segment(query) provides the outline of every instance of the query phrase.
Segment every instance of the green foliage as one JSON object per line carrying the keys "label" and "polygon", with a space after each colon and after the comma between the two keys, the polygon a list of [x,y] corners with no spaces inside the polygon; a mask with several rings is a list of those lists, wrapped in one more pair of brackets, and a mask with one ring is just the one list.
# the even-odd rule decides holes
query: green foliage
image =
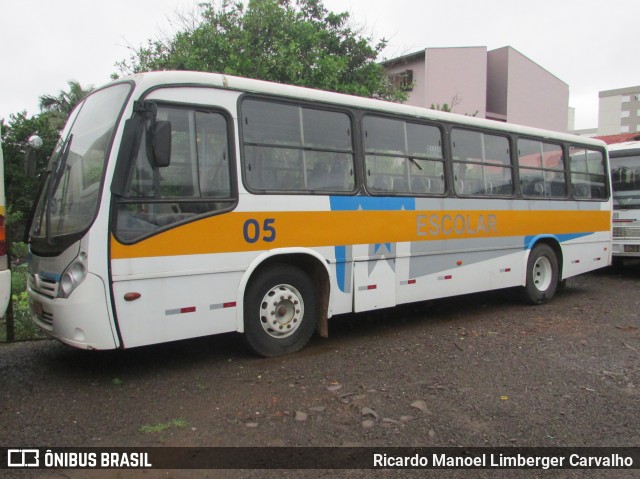
{"label": "green foliage", "polygon": [[[13,305],[14,325],[15,340],[30,340],[44,337],[32,321],[26,290],[27,277],[28,273],[26,265],[13,268],[12,273],[12,293],[11,297]],[[3,320],[0,324],[0,342],[6,341],[6,328]]]}
{"label": "green foliage", "polygon": [[81,85],[78,81],[70,80],[67,83],[69,88],[68,91],[61,90],[57,96],[51,95],[43,95],[39,97],[39,103],[40,109],[44,112],[58,112],[68,117],[77,104],[83,100],[93,89],[92,85],[85,89]]}
{"label": "green foliage", "polygon": [[56,125],[59,130],[63,128],[67,119],[73,110],[93,89],[93,84],[84,89],[79,82],[74,80],[67,81],[68,91],[61,90],[57,95],[43,95],[39,97],[39,105],[42,112],[49,113],[51,121]]}
{"label": "green foliage", "polygon": [[[45,170],[49,157],[58,138],[59,133],[51,114],[46,113],[28,118],[25,111],[17,114],[12,114],[7,125],[0,119],[0,128],[2,132],[2,144],[5,166],[5,191],[9,214],[7,220],[8,235],[11,240],[21,240],[24,236],[24,230],[27,218],[29,218],[39,186],[41,177]],[[43,147],[37,151],[30,149],[27,144],[29,137],[34,134],[38,134],[43,140]],[[27,154],[30,162],[34,164],[34,171],[27,168]]]}
{"label": "green foliage", "polygon": [[406,93],[392,87],[382,66],[375,60],[386,44],[384,39],[374,44],[372,38],[363,36],[349,26],[349,13],[330,13],[319,0],[250,0],[246,7],[240,2],[223,1],[200,4],[199,16],[190,22],[184,21],[184,29],[171,38],[148,41],[147,45],[133,50],[130,59],[115,64],[123,74],[157,70],[188,70],[216,72],[357,95],[399,101],[406,99]]}
{"label": "green foliage", "polygon": [[446,112],[452,112],[452,110],[449,104],[445,103],[441,105],[439,104],[431,104],[430,109]]}
{"label": "green foliage", "polygon": [[15,262],[20,263],[25,261],[28,255],[28,245],[23,242],[12,242],[10,249],[10,255]]}

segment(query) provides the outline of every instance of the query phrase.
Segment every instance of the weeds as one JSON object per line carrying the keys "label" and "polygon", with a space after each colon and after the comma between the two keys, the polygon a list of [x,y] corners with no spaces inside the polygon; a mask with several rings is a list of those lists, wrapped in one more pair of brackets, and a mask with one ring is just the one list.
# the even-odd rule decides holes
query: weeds
{"label": "weeds", "polygon": [[186,427],[189,425],[186,421],[179,419],[175,419],[165,423],[160,423],[153,425],[144,425],[140,427],[139,431],[145,433],[155,433],[164,431],[171,428]]}
{"label": "weeds", "polygon": [[[26,264],[13,267],[11,276],[12,290],[11,299],[13,307],[15,341],[26,340],[41,339],[45,337],[33,322],[31,318],[31,313],[26,291],[28,271]],[[6,334],[7,330],[6,325],[6,317],[0,321],[0,342],[7,342]]]}

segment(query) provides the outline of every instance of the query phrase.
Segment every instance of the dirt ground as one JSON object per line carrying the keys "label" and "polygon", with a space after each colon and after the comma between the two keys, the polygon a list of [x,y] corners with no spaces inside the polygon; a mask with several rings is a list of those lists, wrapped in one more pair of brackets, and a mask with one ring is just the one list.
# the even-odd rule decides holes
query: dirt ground
{"label": "dirt ground", "polygon": [[[330,339],[314,338],[300,354],[261,360],[249,354],[237,335],[226,335],[122,351],[91,352],[75,350],[50,340],[0,345],[0,444],[6,447],[119,446],[416,446],[640,446],[640,263],[573,278],[551,304],[534,307],[521,304],[513,290],[478,294],[366,314],[334,318],[330,323]],[[85,477],[392,477],[484,477],[637,477],[637,471],[420,471],[215,471],[12,471],[12,477],[76,478]]]}

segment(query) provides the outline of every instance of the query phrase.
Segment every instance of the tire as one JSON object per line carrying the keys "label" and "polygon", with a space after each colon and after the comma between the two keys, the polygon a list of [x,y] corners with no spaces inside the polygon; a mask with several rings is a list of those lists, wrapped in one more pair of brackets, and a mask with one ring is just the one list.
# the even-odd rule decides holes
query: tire
{"label": "tire", "polygon": [[308,275],[296,267],[288,265],[276,265],[263,272],[249,283],[244,302],[244,337],[249,348],[259,356],[270,357],[293,353],[303,348],[309,341],[315,330],[318,318],[318,301],[313,282]]}
{"label": "tire", "polygon": [[554,296],[557,290],[559,281],[558,271],[559,269],[557,256],[553,249],[547,244],[539,244],[533,248],[528,258],[526,274],[526,283],[522,290],[524,302],[536,305],[548,303]]}

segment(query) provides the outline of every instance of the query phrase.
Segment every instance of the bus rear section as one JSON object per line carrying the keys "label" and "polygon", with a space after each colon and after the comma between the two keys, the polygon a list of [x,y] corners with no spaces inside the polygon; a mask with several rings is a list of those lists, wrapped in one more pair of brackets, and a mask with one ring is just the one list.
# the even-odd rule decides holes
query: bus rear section
{"label": "bus rear section", "polygon": [[613,251],[614,259],[619,260],[635,258],[640,258],[640,141],[633,141],[608,146],[609,150],[613,193]]}

